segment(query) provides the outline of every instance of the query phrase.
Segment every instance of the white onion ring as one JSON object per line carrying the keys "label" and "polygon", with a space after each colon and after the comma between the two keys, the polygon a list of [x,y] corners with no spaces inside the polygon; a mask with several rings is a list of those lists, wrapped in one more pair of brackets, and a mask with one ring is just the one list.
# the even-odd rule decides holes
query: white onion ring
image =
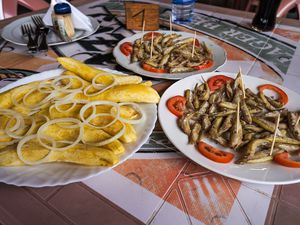
{"label": "white onion ring", "polygon": [[22,93],[23,88],[24,89],[28,90],[26,89],[30,89],[28,91],[32,89],[34,89],[37,84],[33,83],[34,84],[23,86],[22,88],[18,89],[18,92],[14,91],[12,93],[11,98],[12,102],[15,106],[19,106],[20,104],[19,102],[23,101],[22,100],[22,98],[18,101],[16,96],[15,95]]}
{"label": "white onion ring", "polygon": [[[49,80],[45,80],[41,81],[38,85],[37,90],[43,93],[51,93],[54,89],[51,84],[53,79]],[[50,90],[47,90],[48,89]]]}
{"label": "white onion ring", "polygon": [[49,101],[53,98],[54,98],[57,93],[58,92],[54,90],[50,93],[42,100],[38,103],[34,105],[28,104],[26,101],[27,97],[35,91],[39,91],[37,90],[39,89],[35,88],[31,90],[24,95],[23,100],[23,104],[27,107],[33,109],[41,108],[41,106],[45,105],[43,104],[48,104],[48,100]]}
{"label": "white onion ring", "polygon": [[136,124],[140,123],[144,120],[145,116],[145,114],[142,109],[138,104],[131,102],[125,102],[123,103],[119,103],[119,106],[127,105],[131,106],[139,113],[140,117],[137,119],[127,119],[120,117],[120,120],[123,122],[131,124]]}
{"label": "white onion ring", "polygon": [[[50,107],[54,106],[57,111],[62,113],[71,111],[77,104],[76,102],[59,101],[58,101],[54,103],[55,104]],[[60,109],[59,106],[64,105],[69,105],[67,104],[71,104],[73,105],[65,110]],[[50,111],[50,108],[49,109]]]}
{"label": "white onion ring", "polygon": [[6,142],[0,142],[0,148],[2,146],[6,146],[14,144],[18,142],[19,140],[14,139],[14,140]]}
{"label": "white onion ring", "polygon": [[[116,82],[116,79],[112,76],[111,75],[112,80],[111,84],[107,85],[103,84],[97,84],[96,81],[99,77],[103,76],[103,73],[100,73],[95,76],[94,77],[92,80],[92,84],[94,88],[95,87],[97,89],[101,89],[106,86],[109,86]],[[109,75],[108,72],[107,75]]]}
{"label": "white onion ring", "polygon": [[[70,148],[74,146],[79,143],[82,138],[83,134],[83,126],[79,119],[72,118],[61,118],[57,119],[51,120],[47,122],[40,127],[37,132],[37,138],[40,144],[44,147],[51,150],[58,151],[62,151]],[[51,139],[50,138],[42,134],[45,129],[50,125],[57,123],[73,123],[77,124],[77,126],[73,128],[79,128],[79,134],[76,140],[71,142],[73,143],[67,146],[58,148],[59,147],[51,146],[50,146],[46,144],[41,140],[44,139],[48,140]],[[57,143],[63,143],[60,141],[56,141]],[[52,140],[49,141],[52,141],[52,145],[55,141]]]}
{"label": "white onion ring", "polygon": [[25,124],[24,123],[24,127],[21,127],[13,132],[12,130],[8,129],[8,126],[11,122],[12,118],[9,120],[6,126],[5,130],[6,134],[12,138],[17,139],[22,139],[22,138],[31,134],[32,134],[33,131],[36,126],[36,121],[31,117],[27,117],[31,120],[31,124],[29,128],[25,134],[24,135],[20,135],[16,134],[19,129],[21,129],[25,128]]}
{"label": "white onion ring", "polygon": [[[118,104],[114,102],[106,101],[94,101],[87,104],[82,107],[79,114],[81,119],[83,123],[90,126],[94,128],[98,128],[99,129],[107,127],[111,125],[117,121],[120,117],[120,108]],[[111,122],[105,125],[101,126],[96,126],[90,123],[90,121],[99,116],[113,116],[114,118]],[[98,105],[111,105],[111,106],[116,108],[116,111],[117,109],[115,116],[112,112],[110,113],[100,113],[96,114],[96,110],[95,106]],[[91,115],[86,119],[84,118],[84,114],[89,107],[93,107],[93,111]]]}
{"label": "white onion ring", "polygon": [[59,101],[69,101],[73,100],[76,95],[80,93],[82,93],[82,91],[80,90],[76,90],[72,92],[67,92],[69,93],[71,93],[61,98],[57,97],[56,96],[54,100]]}
{"label": "white onion ring", "polygon": [[122,128],[118,133],[111,137],[103,141],[99,142],[87,142],[83,140],[85,139],[82,139],[82,141],[85,145],[86,144],[94,146],[102,146],[110,143],[120,138],[125,132],[126,128],[123,122],[121,120],[120,123],[121,123],[123,127]]}
{"label": "white onion ring", "polygon": [[[57,90],[63,92],[71,92],[75,91],[82,90],[82,89],[84,85],[84,81],[80,77],[73,75],[61,75],[54,79],[51,84],[52,84],[52,87]],[[68,89],[71,87],[72,83],[72,79],[74,79],[80,81],[81,85],[79,88],[72,89]],[[63,87],[58,86],[57,83],[61,81],[63,79],[67,79],[69,80],[68,84],[67,84]]]}
{"label": "white onion ring", "polygon": [[19,142],[17,146],[17,154],[20,160],[26,164],[29,165],[35,165],[40,164],[46,161],[46,159],[47,161],[50,155],[51,151],[50,149],[48,153],[44,158],[43,158],[39,160],[35,161],[29,161],[24,158],[22,154],[22,146],[27,142],[32,139],[37,138],[37,135],[35,134],[33,135],[31,135],[27,136],[21,140]]}
{"label": "white onion ring", "polygon": [[[83,92],[85,96],[95,96],[115,86],[117,83],[116,79],[112,76],[113,81],[112,82],[111,84],[107,85],[102,84],[98,84],[96,83],[96,79],[100,76],[102,76],[102,74],[99,74],[95,76],[92,81],[92,84],[88,86],[85,88],[84,88]],[[92,93],[88,93],[88,91],[91,87],[95,88],[96,90],[100,90],[99,91]]]}
{"label": "white onion ring", "polygon": [[[19,113],[15,111],[8,109],[0,109],[0,114],[5,115],[9,115],[11,116],[8,121],[5,128],[0,130],[1,131],[5,134],[4,135],[0,135],[0,139],[9,138],[15,138],[10,136],[10,133],[15,132],[16,132],[20,129],[21,129],[25,128],[25,124],[23,116]],[[9,127],[9,126],[14,118],[16,121],[14,126],[13,127]],[[9,142],[6,142],[6,144],[12,144],[16,142],[11,141]]]}

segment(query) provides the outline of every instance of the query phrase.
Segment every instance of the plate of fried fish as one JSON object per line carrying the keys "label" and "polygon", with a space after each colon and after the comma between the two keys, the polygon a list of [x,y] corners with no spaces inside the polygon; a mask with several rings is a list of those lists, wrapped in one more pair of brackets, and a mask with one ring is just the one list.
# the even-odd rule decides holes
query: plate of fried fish
{"label": "plate of fried fish", "polygon": [[124,75],[116,71],[106,70],[95,68],[68,57],[61,57],[57,59],[64,68],[39,73],[19,80],[4,87],[0,91],[0,182],[21,186],[40,187],[47,186],[62,185],[83,180],[109,170],[123,162],[135,153],[147,140],[155,125],[157,112],[156,105],[160,98],[158,94],[151,86],[151,82],[143,82],[141,77]]}
{"label": "plate of fried fish", "polygon": [[158,117],[163,130],[171,142],[186,156],[198,164],[206,168],[222,175],[242,181],[263,184],[288,184],[300,182],[300,163],[299,159],[300,149],[300,115],[299,94],[293,91],[272,82],[254,77],[238,74],[222,72],[213,72],[188,77],[175,83],[166,90],[161,98],[158,109]]}
{"label": "plate of fried fish", "polygon": [[226,62],[226,53],[224,49],[209,39],[204,37],[185,32],[157,31],[158,32],[138,33],[119,42],[112,52],[118,64],[138,74],[154,78],[177,80],[196,74],[215,71]]}

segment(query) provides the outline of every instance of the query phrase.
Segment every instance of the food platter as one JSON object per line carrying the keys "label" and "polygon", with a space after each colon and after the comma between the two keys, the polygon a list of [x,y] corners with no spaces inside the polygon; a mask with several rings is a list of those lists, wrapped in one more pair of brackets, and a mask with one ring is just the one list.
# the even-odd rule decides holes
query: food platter
{"label": "food platter", "polygon": [[[197,151],[194,145],[188,144],[188,139],[187,135],[183,133],[177,124],[177,118],[166,108],[166,103],[169,98],[178,95],[183,95],[185,89],[193,89],[197,83],[202,83],[202,77],[206,80],[211,77],[217,75],[224,75],[235,78],[236,74],[221,72],[214,72],[212,73],[208,73],[191,76],[181,80],[175,83],[166,90],[161,98],[158,109],[159,120],[163,130],[168,138],[175,146],[181,152],[196,163],[206,168],[222,175],[242,181],[254,183],[278,185],[281,184],[288,184],[300,182],[300,170],[296,168],[290,168],[279,165],[273,162],[269,162],[253,164],[246,164],[242,165],[236,164],[233,161],[227,164],[213,162],[202,155]],[[279,87],[289,96],[289,102],[285,107],[290,110],[295,111],[300,109],[298,101],[300,97],[297,93],[284,87]],[[256,93],[258,85],[269,83],[270,84],[278,85],[269,81],[268,81],[254,77],[247,76],[243,76],[245,86]],[[211,145],[224,150],[234,152],[228,148],[225,148],[207,139],[203,140]]]}
{"label": "food platter", "polygon": [[[119,64],[127,69],[132,71],[138,74],[143,75],[149,77],[163,79],[177,80],[193,75],[201,73],[210,72],[217,70],[221,66],[226,62],[226,53],[224,49],[209,39],[202,36],[195,36],[200,41],[204,41],[209,49],[211,50],[213,58],[213,65],[206,69],[196,71],[181,73],[156,73],[144,70],[140,65],[140,62],[130,63],[130,56],[126,56],[120,51],[120,47],[123,43],[128,42],[132,43],[137,39],[142,37],[143,33],[138,33],[130,37],[124,39],[117,44],[113,51],[113,54],[118,64]],[[181,38],[193,38],[194,34],[189,33],[185,32],[175,32],[181,35]],[[161,33],[167,34],[171,34],[171,31],[158,31]]]}
{"label": "food platter", "polygon": [[[41,187],[48,186],[63,185],[84,180],[101,173],[105,172],[122,163],[134,154],[148,139],[155,125],[157,117],[157,109],[156,104],[140,104],[140,105],[146,116],[145,120],[141,123],[134,126],[137,134],[137,141],[129,144],[124,144],[126,150],[124,154],[120,156],[119,162],[112,167],[99,167],[83,166],[65,163],[58,163],[42,164],[34,166],[10,167],[0,167],[0,182],[11,184],[18,186]],[[60,69],[56,69],[32,75],[33,76],[26,77],[8,85],[1,89],[0,88],[0,93],[4,92],[11,89],[31,82],[51,78],[60,75],[64,71]],[[106,69],[104,70],[117,74],[122,74],[118,72]]]}
{"label": "food platter", "polygon": [[[24,38],[21,31],[21,25],[24,24],[33,24],[32,20],[30,16],[26,17],[24,17],[14,21],[6,26],[2,29],[1,35],[5,40],[18,45],[25,46],[27,45],[27,39]],[[72,42],[82,39],[91,35],[96,32],[100,25],[97,20],[91,17],[88,18],[90,19],[92,26],[92,31],[78,30],[77,28],[75,31],[75,35],[71,41]],[[47,36],[48,45],[51,46],[60,45],[65,44],[70,42],[66,42],[61,40],[61,38],[50,29],[49,33]],[[43,17],[45,15],[43,14],[38,14],[35,16],[39,16]]]}

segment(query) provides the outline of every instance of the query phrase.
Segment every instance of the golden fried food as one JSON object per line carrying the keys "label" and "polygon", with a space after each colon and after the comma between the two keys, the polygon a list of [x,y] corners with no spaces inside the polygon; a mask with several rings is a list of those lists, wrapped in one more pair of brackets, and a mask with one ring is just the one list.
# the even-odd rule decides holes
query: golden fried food
{"label": "golden fried food", "polygon": [[6,109],[10,108],[14,106],[14,104],[12,100],[12,97],[15,96],[16,100],[21,99],[22,99],[25,94],[28,93],[37,82],[33,82],[31,83],[17,87],[11,90],[1,93],[0,94],[0,108],[4,108]]}
{"label": "golden fried food", "polygon": [[143,122],[145,118],[144,112],[137,103],[158,103],[159,95],[151,86],[151,82],[142,83],[141,77],[136,76],[116,75],[91,67],[71,58],[62,57],[58,59],[67,70],[59,76],[48,79],[30,83],[0,94],[0,132],[0,166],[16,166],[55,162],[65,162],[93,166],[111,166],[119,161],[119,156],[126,151],[124,144],[137,141],[137,134],[134,125]]}
{"label": "golden fried food", "polygon": [[140,84],[129,84],[127,85],[121,85],[115,86],[110,89],[99,94],[94,96],[86,96],[83,94],[79,94],[75,96],[76,101],[77,100],[86,100],[90,101],[103,100],[107,100],[115,102],[127,102],[148,103],[158,103],[160,98],[160,97],[156,91],[151,87]]}
{"label": "golden fried food", "polygon": [[128,76],[112,74],[100,69],[95,68],[81,62],[72,58],[66,57],[58,57],[57,60],[65,69],[74,73],[79,76],[83,79],[87,81],[92,82],[93,78],[98,75],[100,75],[96,81],[98,83],[102,83],[107,85],[111,83],[114,79],[116,80],[118,84],[122,85],[123,84],[137,84],[142,82],[142,78],[138,76]]}
{"label": "golden fried food", "polygon": [[[43,147],[36,142],[32,142],[25,146],[22,151],[23,156],[26,160],[34,162],[45,157],[49,153],[49,157],[47,159],[45,162],[66,162],[85,165],[92,166],[111,166],[115,164],[119,161],[118,157],[111,151],[102,147],[98,147],[79,144],[71,148],[64,151],[53,151],[49,152],[49,150]],[[23,161],[21,161],[17,154],[15,145],[7,147],[5,150],[0,151],[0,166],[21,166],[25,165]]]}

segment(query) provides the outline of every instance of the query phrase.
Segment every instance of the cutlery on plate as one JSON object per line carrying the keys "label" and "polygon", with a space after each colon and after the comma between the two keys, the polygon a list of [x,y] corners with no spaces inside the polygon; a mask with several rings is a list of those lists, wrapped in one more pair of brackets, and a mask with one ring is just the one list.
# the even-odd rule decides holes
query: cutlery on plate
{"label": "cutlery on plate", "polygon": [[38,47],[39,51],[45,52],[48,51],[47,35],[49,32],[49,27],[45,25],[41,17],[39,16],[31,16],[31,18],[37,29],[38,41]]}
{"label": "cutlery on plate", "polygon": [[21,27],[22,34],[24,37],[28,37],[27,48],[28,48],[28,52],[31,53],[35,53],[37,52],[37,48],[38,48],[37,44],[32,37],[32,36],[34,33],[34,31],[31,25],[29,24],[22,24]]}

